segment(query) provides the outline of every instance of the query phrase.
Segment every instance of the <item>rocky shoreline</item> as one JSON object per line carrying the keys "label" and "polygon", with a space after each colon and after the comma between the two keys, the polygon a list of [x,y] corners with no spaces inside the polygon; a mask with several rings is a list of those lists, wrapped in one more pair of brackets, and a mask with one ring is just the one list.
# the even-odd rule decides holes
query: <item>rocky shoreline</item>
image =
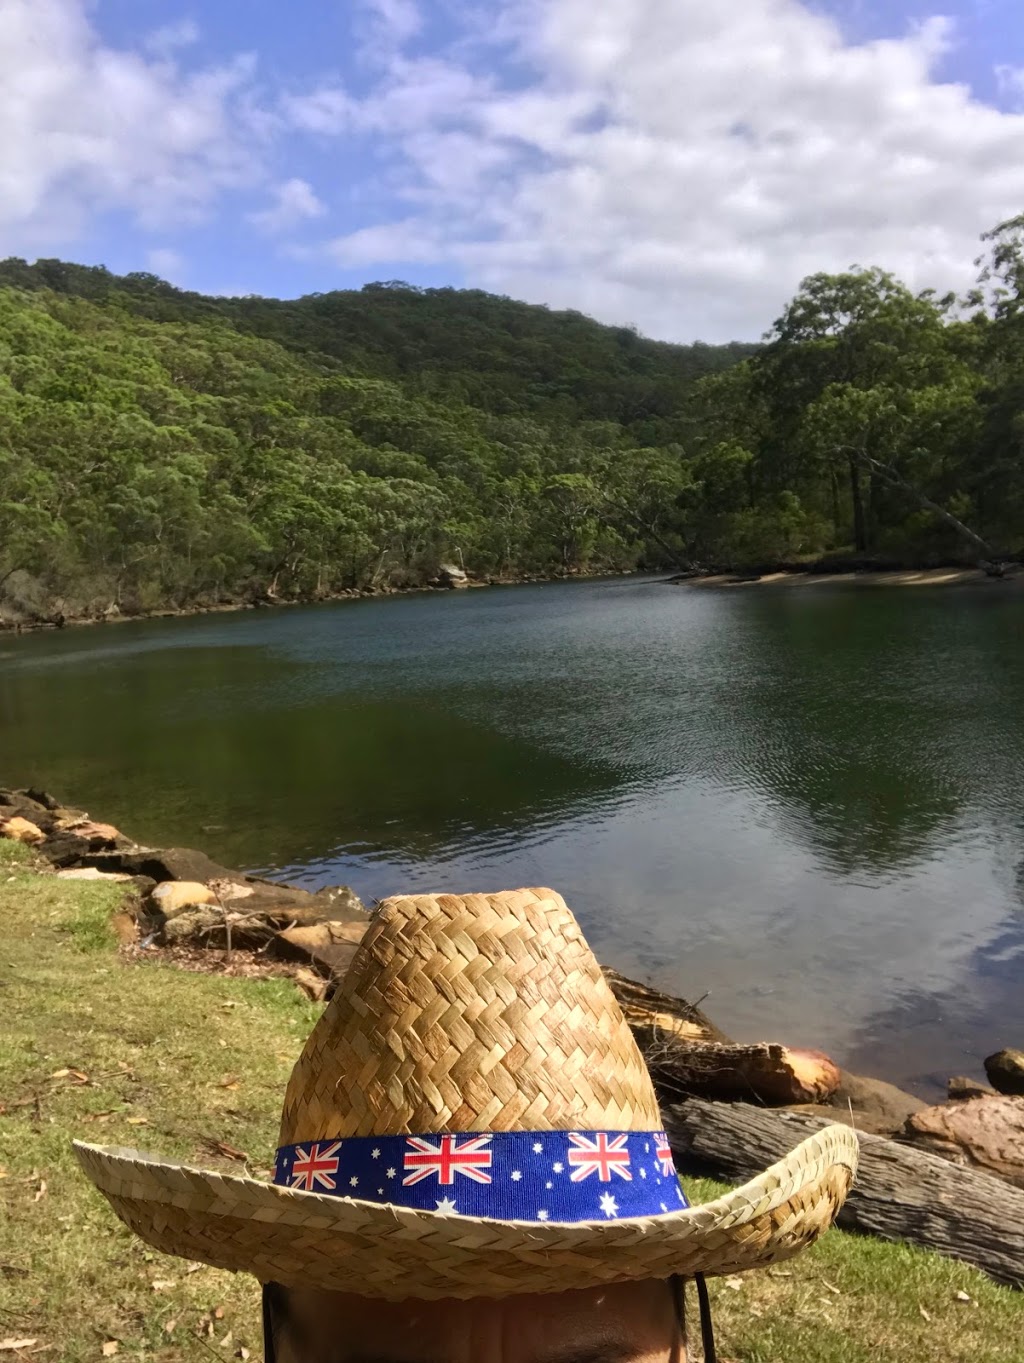
{"label": "rocky shoreline", "polygon": [[345,589],[296,597],[263,596],[186,604],[179,607],[166,606],[127,611],[113,606],[100,611],[70,612],[55,610],[48,616],[32,615],[0,605],[0,634],[21,634],[81,627],[182,618],[214,614],[232,614],[250,611],[271,610],[401,596],[421,595],[495,587],[533,585],[559,581],[593,580],[603,577],[623,577],[635,575],[633,570],[603,570],[597,573],[573,572],[552,576],[474,577],[447,564],[433,580],[415,585]]}
{"label": "rocky shoreline", "polygon": [[[788,1122],[811,1129],[829,1122],[844,1121],[863,1133],[870,1156],[848,1211],[852,1225],[970,1259],[1000,1281],[1024,1287],[1024,1246],[1013,1248],[1024,1231],[1003,1226],[999,1218],[1024,1208],[1024,1051],[1006,1050],[984,1062],[990,1083],[960,1076],[950,1080],[948,1102],[932,1107],[886,1082],[847,1073],[821,1052],[794,1049],[776,1041],[742,1045],[723,1034],[697,1006],[606,969],[606,974],[647,1062],[670,1127],[697,1169],[721,1175],[742,1175],[744,1155],[785,1144]],[[0,836],[26,844],[38,854],[40,871],[67,881],[96,880],[125,885],[125,902],[114,923],[125,964],[157,964],[218,975],[287,976],[313,1001],[325,1000],[351,962],[371,914],[349,886],[336,886],[314,892],[230,870],[195,849],[142,847],[113,827],[65,805],[44,791],[0,789]],[[971,1252],[956,1249],[965,1234],[958,1198],[968,1207],[992,1206],[987,1236],[966,1236]],[[938,1219],[919,1216],[938,1179],[952,1203]],[[707,1110],[715,1112],[719,1142],[705,1131]]]}

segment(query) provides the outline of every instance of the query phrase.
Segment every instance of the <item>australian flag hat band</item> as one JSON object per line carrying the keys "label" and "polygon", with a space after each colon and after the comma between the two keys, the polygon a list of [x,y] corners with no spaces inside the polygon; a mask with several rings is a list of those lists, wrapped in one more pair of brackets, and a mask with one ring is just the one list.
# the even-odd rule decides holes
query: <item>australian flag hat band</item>
{"label": "australian flag hat band", "polygon": [[284,1146],[278,1150],[274,1180],[280,1186],[424,1211],[458,1214],[484,1219],[570,1223],[664,1215],[688,1207],[677,1177],[665,1132],[542,1131],[538,1132],[469,1133],[345,1138]]}

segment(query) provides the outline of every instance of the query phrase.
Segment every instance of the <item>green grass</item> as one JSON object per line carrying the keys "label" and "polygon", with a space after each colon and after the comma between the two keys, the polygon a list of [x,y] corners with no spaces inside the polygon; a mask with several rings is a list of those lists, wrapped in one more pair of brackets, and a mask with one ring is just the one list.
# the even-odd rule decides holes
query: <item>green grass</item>
{"label": "green grass", "polygon": [[[119,958],[109,920],[124,904],[121,887],[66,881],[33,871],[31,853],[0,840],[0,1339],[35,1338],[40,1359],[71,1363],[100,1359],[113,1341],[121,1358],[176,1363],[232,1358],[241,1347],[260,1359],[257,1293],[251,1281],[152,1253],[126,1231],[82,1177],[69,1147],[72,1137],[155,1150],[235,1171],[245,1167],[210,1151],[214,1139],[249,1154],[249,1169],[266,1177],[276,1142],[278,1113],[287,1076],[317,1012],[287,980],[253,981],[185,973],[157,964],[137,964]],[[962,1265],[899,1246],[832,1233],[820,1245],[780,1270],[712,1284],[723,1359],[739,1363],[1009,1363],[1024,1354],[1024,1296],[1000,1288]],[[690,1187],[700,1199],[717,1195],[713,1184]]]}

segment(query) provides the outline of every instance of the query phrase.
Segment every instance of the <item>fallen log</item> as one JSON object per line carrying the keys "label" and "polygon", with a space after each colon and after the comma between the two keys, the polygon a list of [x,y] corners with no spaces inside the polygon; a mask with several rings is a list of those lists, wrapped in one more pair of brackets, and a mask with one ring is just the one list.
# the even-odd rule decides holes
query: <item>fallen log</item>
{"label": "fallen log", "polygon": [[[935,1155],[880,1137],[860,1133],[860,1171],[837,1223],[842,1227],[893,1241],[904,1241],[974,1265],[1002,1284],[1024,1288],[1024,1193],[991,1175],[949,1163]],[[788,1112],[774,1112],[745,1105],[722,1105],[694,1099],[663,1112],[669,1138],[680,1172],[709,1174],[732,1181],[746,1181],[783,1156],[803,1138],[827,1124],[827,1119]]]}
{"label": "fallen log", "polygon": [[731,1102],[751,1102],[771,1106],[824,1102],[840,1085],[840,1072],[833,1062],[820,1052],[792,1049],[776,1043],[761,1043],[743,1046],[683,1039],[657,1029],[633,1028],[661,1101],[671,1103],[690,1097],[702,1097]]}
{"label": "fallen log", "polygon": [[605,973],[645,1058],[661,1103],[672,1103],[694,1095],[728,1101],[753,1101],[773,1106],[824,1102],[839,1088],[841,1073],[828,1057],[819,1052],[794,1049],[776,1043],[738,1044],[732,1042],[696,1006],[606,969]]}
{"label": "fallen log", "polygon": [[720,1030],[698,1007],[679,997],[666,994],[652,987],[633,980],[608,967],[604,967],[603,972],[615,995],[626,1019],[632,1027],[660,1028],[686,1038],[731,1044],[732,1039]]}

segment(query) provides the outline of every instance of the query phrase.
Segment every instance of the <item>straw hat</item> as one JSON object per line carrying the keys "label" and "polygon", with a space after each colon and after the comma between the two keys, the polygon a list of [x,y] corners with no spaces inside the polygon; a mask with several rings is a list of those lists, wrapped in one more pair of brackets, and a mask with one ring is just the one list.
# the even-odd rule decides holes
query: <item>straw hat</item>
{"label": "straw hat", "polygon": [[709,1204],[689,1207],[677,1181],[650,1077],[621,1011],[571,912],[557,892],[536,888],[492,895],[436,895],[389,899],[379,907],[347,975],[308,1040],[287,1087],[274,1183],[208,1172],[129,1151],[76,1143],[79,1162],[125,1223],[156,1249],[271,1281],[390,1299],[494,1296],[582,1288],[618,1281],[732,1273],[786,1259],[819,1237],[833,1221],[855,1174],[858,1144],[851,1129],[835,1125],[816,1134],[750,1183]]}

